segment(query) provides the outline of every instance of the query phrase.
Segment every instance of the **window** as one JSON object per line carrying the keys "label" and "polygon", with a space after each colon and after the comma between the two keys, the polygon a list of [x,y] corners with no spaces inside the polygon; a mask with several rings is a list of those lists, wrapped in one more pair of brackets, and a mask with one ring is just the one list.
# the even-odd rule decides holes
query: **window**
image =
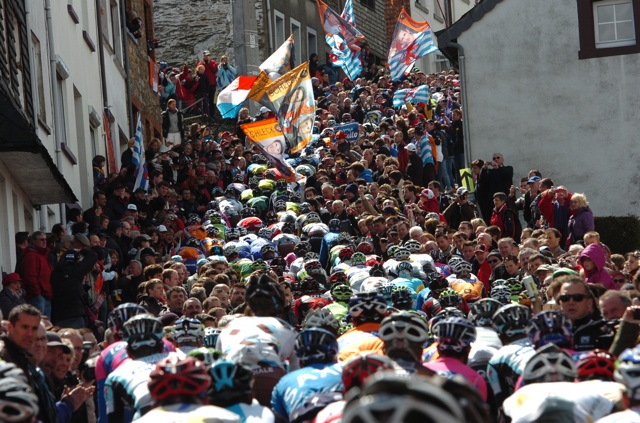
{"label": "window", "polygon": [[60,124],[56,132],[56,136],[61,137],[61,142],[66,142],[66,118],[65,99],[64,78],[57,73],[56,76],[56,86],[55,88],[58,92],[57,99],[57,103],[55,106],[56,113],[60,113],[62,115],[60,119]]}
{"label": "window", "polygon": [[294,19],[290,18],[290,26],[291,34],[293,35],[294,43],[293,55],[292,59],[293,63],[302,63],[304,60],[304,56],[302,52],[301,30],[300,23]]}
{"label": "window", "polygon": [[433,12],[435,20],[440,21],[438,22],[444,23],[444,19],[443,10],[441,7],[439,0],[434,0],[434,4],[433,9],[434,7],[434,12]]}
{"label": "window", "polygon": [[374,10],[375,8],[375,0],[360,0],[360,3],[365,6],[369,8]]}
{"label": "window", "polygon": [[635,44],[635,32],[632,6],[631,1],[607,1],[593,3],[596,44],[596,48],[606,48],[633,45]]}
{"label": "window", "polygon": [[119,3],[115,0],[111,0],[110,4],[111,24],[110,26],[112,34],[112,45],[116,55],[118,63],[122,65],[123,63],[122,40],[121,35],[120,16]]}
{"label": "window", "polygon": [[33,32],[32,35],[32,42],[33,56],[34,76],[36,80],[37,94],[36,101],[37,119],[43,124],[47,125],[47,118],[46,111],[44,75],[43,71],[41,45],[39,40]]}
{"label": "window", "polygon": [[274,34],[273,38],[275,43],[273,47],[274,51],[278,49],[284,42],[286,38],[285,33],[285,19],[283,14],[275,10],[274,11]]}
{"label": "window", "polygon": [[310,28],[307,28],[307,52],[309,57],[313,54],[317,54],[317,35],[316,31]]}
{"label": "window", "polygon": [[640,21],[640,1],[632,0],[578,0],[578,17],[580,48],[578,55],[579,59],[584,59],[640,53],[640,46],[637,42],[640,36],[638,27],[635,23]]}

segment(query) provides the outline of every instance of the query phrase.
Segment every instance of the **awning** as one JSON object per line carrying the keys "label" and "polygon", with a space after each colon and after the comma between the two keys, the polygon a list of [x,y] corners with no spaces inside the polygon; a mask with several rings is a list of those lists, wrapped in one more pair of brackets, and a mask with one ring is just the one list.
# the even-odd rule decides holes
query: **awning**
{"label": "awning", "polygon": [[15,182],[25,193],[32,204],[37,205],[68,203],[73,203],[78,201],[70,186],[54,163],[48,151],[39,138],[10,93],[5,81],[0,81],[0,159],[10,172]]}

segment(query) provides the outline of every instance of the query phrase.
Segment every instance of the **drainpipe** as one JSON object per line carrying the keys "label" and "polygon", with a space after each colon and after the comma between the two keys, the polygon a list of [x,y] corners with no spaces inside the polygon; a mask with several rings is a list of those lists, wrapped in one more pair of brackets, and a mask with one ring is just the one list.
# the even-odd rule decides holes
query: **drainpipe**
{"label": "drainpipe", "polygon": [[[60,130],[64,127],[61,121],[63,115],[57,110],[60,99],[57,89],[57,71],[54,38],[53,24],[51,4],[51,0],[45,0],[45,11],[47,30],[50,69],[51,88],[53,105],[54,123],[54,130],[56,165],[59,170],[62,164],[62,153],[61,146],[63,135]],[[60,204],[60,217],[62,222],[66,221],[66,210],[64,204]]]}
{"label": "drainpipe", "polygon": [[[97,22],[98,39],[99,55],[99,60],[101,76],[101,83],[103,98],[103,114],[108,110],[108,98],[105,65],[102,33],[103,35],[102,19],[100,15],[101,5],[100,0],[96,0]],[[106,9],[102,12],[108,13]]]}
{"label": "drainpipe", "polygon": [[133,136],[135,132],[135,124],[134,120],[135,118],[132,113],[130,74],[129,64],[128,45],[128,31],[126,28],[126,13],[124,0],[120,0],[119,5],[120,9],[121,29],[122,46],[123,50],[124,67],[126,76],[127,114],[129,119],[129,138]]}
{"label": "drainpipe", "polygon": [[441,47],[452,47],[458,49],[458,57],[460,76],[461,93],[462,95],[463,125],[464,147],[465,165],[468,165],[471,161],[469,125],[469,118],[466,81],[465,58],[464,50],[463,46],[455,42],[450,41]]}

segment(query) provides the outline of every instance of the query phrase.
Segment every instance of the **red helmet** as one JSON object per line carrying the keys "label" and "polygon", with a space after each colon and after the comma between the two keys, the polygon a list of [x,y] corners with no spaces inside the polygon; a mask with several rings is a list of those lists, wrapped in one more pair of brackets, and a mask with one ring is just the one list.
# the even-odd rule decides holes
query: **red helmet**
{"label": "red helmet", "polygon": [[342,373],[342,379],[345,393],[353,387],[361,387],[369,376],[377,372],[394,369],[392,360],[386,356],[370,352],[359,354],[349,359],[344,365]]}
{"label": "red helmet", "polygon": [[583,381],[590,380],[595,380],[614,381],[615,361],[616,360],[615,356],[603,350],[595,349],[579,360],[577,364],[578,378]]}
{"label": "red helmet", "polygon": [[350,258],[354,253],[353,249],[350,247],[346,246],[340,250],[338,254],[338,255],[342,262],[343,261]]}
{"label": "red helmet", "polygon": [[204,364],[201,362],[189,356],[183,359],[176,356],[170,356],[158,362],[155,369],[150,374],[150,379],[148,383],[149,392],[152,398],[157,401],[164,401],[172,397],[181,396],[199,396],[205,392],[209,387],[211,383],[211,379]]}
{"label": "red helmet", "polygon": [[366,242],[361,242],[357,247],[357,251],[364,253],[365,255],[372,254],[374,250],[373,251],[373,247],[370,243]]}

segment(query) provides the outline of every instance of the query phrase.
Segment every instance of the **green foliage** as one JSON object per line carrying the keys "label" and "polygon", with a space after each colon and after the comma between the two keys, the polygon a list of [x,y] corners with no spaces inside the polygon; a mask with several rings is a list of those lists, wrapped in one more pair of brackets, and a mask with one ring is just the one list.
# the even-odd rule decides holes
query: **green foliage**
{"label": "green foliage", "polygon": [[595,229],[600,235],[601,241],[609,247],[613,253],[623,254],[640,248],[640,218],[633,216],[609,216],[605,217],[595,217]]}

